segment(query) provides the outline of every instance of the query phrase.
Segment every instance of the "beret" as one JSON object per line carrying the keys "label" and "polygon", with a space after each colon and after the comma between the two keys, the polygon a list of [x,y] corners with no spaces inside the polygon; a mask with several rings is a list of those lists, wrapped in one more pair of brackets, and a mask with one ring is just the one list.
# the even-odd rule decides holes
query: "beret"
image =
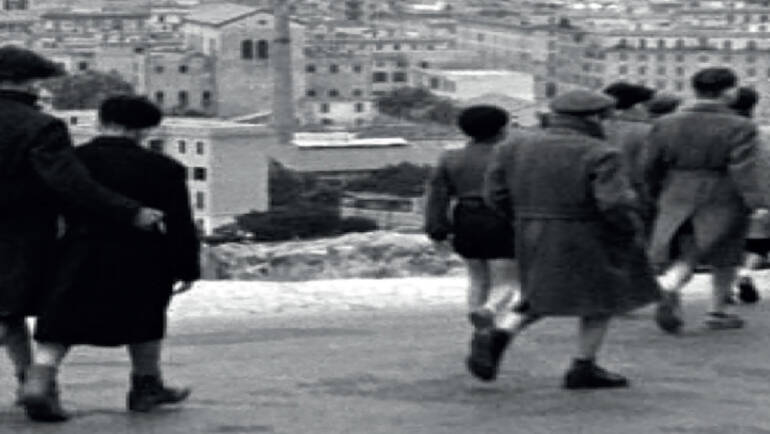
{"label": "beret", "polygon": [[64,70],[57,64],[33,51],[13,45],[0,46],[0,79],[9,80],[19,80],[42,79],[64,75]]}
{"label": "beret", "polygon": [[616,109],[627,109],[639,103],[650,100],[655,95],[655,90],[652,89],[645,86],[632,84],[620,81],[622,82],[616,82],[610,85],[603,90],[604,93],[616,99]]}
{"label": "beret", "polygon": [[713,93],[722,91],[735,86],[737,84],[738,78],[736,74],[732,69],[723,67],[712,67],[705,68],[695,73],[692,77],[691,82],[693,87],[696,91]]}
{"label": "beret", "polygon": [[549,106],[555,113],[582,115],[593,114],[611,108],[615,107],[616,101],[614,98],[597,92],[579,89],[567,92],[559,95],[552,99]]}
{"label": "beret", "polygon": [[660,93],[647,103],[648,112],[655,115],[662,115],[674,112],[682,102],[682,99],[675,95],[664,93]]}
{"label": "beret", "polygon": [[465,134],[477,140],[489,139],[497,135],[509,122],[509,116],[506,110],[496,106],[490,105],[475,105],[463,109],[459,115],[458,120],[458,125]]}
{"label": "beret", "polygon": [[154,127],[160,124],[162,117],[162,112],[157,106],[146,98],[141,96],[129,95],[118,95],[109,97],[102,102],[99,109],[99,119],[101,123],[118,125],[132,129],[141,129]]}

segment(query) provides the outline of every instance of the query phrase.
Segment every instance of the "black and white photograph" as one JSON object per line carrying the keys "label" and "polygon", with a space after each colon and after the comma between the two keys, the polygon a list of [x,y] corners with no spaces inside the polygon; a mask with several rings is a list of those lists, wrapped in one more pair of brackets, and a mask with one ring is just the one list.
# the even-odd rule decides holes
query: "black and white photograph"
{"label": "black and white photograph", "polygon": [[770,60],[770,0],[0,0],[0,348],[0,434],[468,434],[770,434]]}

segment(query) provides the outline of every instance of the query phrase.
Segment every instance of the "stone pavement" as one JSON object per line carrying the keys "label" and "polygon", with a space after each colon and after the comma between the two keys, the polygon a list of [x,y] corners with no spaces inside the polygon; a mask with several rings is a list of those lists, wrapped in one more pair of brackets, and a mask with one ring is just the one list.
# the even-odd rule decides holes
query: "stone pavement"
{"label": "stone pavement", "polygon": [[[61,372],[64,402],[77,416],[68,424],[51,426],[27,423],[21,411],[11,406],[13,387],[7,362],[0,360],[0,433],[52,433],[75,434],[128,433],[216,433],[357,434],[498,433],[675,434],[770,433],[770,290],[761,304],[738,308],[750,323],[745,330],[713,332],[702,328],[706,281],[701,275],[687,294],[687,330],[680,338],[663,335],[653,325],[650,308],[618,320],[613,326],[601,362],[631,377],[634,386],[627,390],[575,392],[562,391],[558,385],[572,354],[575,320],[553,318],[535,326],[512,346],[496,384],[482,384],[469,377],[462,367],[470,331],[462,311],[463,281],[457,278],[295,283],[205,283],[174,301],[166,356],[166,373],[170,383],[192,383],[195,392],[187,404],[148,415],[128,415],[123,408],[129,367],[123,349],[77,348]],[[770,275],[763,274],[762,283],[770,289]]]}

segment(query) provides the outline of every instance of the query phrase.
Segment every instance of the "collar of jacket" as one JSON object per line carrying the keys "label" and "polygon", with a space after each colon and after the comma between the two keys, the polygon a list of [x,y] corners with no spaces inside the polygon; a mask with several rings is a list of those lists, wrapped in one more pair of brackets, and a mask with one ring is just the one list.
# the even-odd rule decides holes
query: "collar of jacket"
{"label": "collar of jacket", "polygon": [[31,93],[13,90],[8,90],[2,89],[0,92],[0,99],[9,100],[27,105],[31,107],[37,107],[36,104],[38,100],[38,96]]}
{"label": "collar of jacket", "polygon": [[619,111],[615,112],[614,116],[609,119],[615,120],[631,122],[644,123],[649,123],[649,118],[645,114],[635,107],[628,110]]}
{"label": "collar of jacket", "polygon": [[550,114],[549,123],[545,130],[552,132],[559,132],[576,133],[602,139],[606,138],[602,125],[597,122],[587,120],[581,117],[562,114]]}
{"label": "collar of jacket", "polygon": [[126,137],[114,136],[97,136],[89,142],[94,145],[111,146],[128,146],[132,147],[139,146],[134,140]]}
{"label": "collar of jacket", "polygon": [[723,103],[716,101],[713,102],[709,101],[699,101],[682,110],[689,111],[699,112],[722,113],[729,113],[734,114],[734,111],[732,110]]}

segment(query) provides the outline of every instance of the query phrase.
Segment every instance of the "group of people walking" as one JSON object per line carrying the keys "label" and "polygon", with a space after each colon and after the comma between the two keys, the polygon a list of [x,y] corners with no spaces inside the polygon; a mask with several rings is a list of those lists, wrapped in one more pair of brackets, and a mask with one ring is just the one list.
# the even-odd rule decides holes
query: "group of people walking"
{"label": "group of people walking", "polygon": [[[187,398],[190,389],[167,387],[162,380],[160,357],[166,326],[166,311],[173,293],[185,292],[200,275],[198,238],[189,202],[186,169],[172,159],[140,146],[148,130],[160,124],[162,112],[146,98],[130,95],[109,96],[99,108],[99,136],[75,150],[65,123],[39,110],[37,103],[37,82],[63,73],[55,63],[29,50],[13,46],[0,47],[0,225],[0,344],[5,346],[18,378],[17,404],[23,407],[30,420],[61,423],[70,417],[60,403],[57,371],[72,345],[127,346],[131,362],[130,385],[126,402],[130,411],[147,412],[160,405],[179,402]],[[37,317],[34,338],[37,344],[34,352],[26,318]]]}
{"label": "group of people walking", "polygon": [[743,328],[744,319],[729,310],[735,285],[741,302],[757,302],[760,297],[749,271],[759,265],[770,249],[767,214],[770,179],[763,179],[770,167],[761,149],[757,126],[749,119],[759,97],[753,89],[739,86],[736,74],[728,68],[713,67],[698,71],[691,80],[695,101],[684,106],[679,98],[641,86],[618,81],[599,92],[575,90],[554,97],[539,129],[509,129],[507,112],[497,107],[481,105],[465,108],[457,124],[471,138],[465,147],[444,152],[429,182],[425,222],[426,234],[438,244],[450,240],[454,248],[467,262],[469,275],[469,317],[474,329],[466,365],[473,375],[485,381],[495,380],[504,351],[522,331],[545,316],[578,316],[578,351],[563,380],[564,389],[628,387],[629,379],[598,366],[596,358],[612,318],[656,302],[655,321],[665,333],[678,333],[684,325],[680,294],[697,267],[709,266],[712,274],[712,298],[704,323],[711,329]]}

